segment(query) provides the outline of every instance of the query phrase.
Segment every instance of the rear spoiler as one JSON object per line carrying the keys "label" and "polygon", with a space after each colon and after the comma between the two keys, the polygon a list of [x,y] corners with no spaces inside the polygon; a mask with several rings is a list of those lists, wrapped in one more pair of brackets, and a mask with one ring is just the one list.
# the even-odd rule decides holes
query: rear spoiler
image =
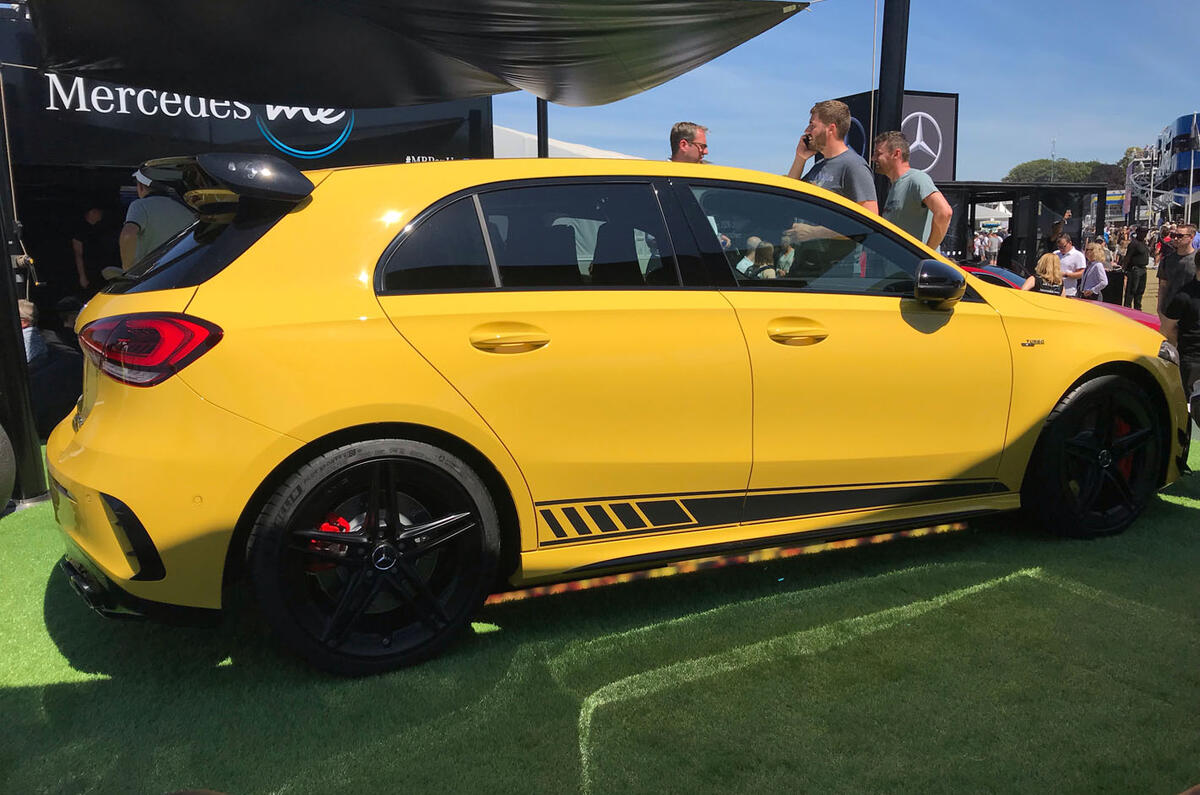
{"label": "rear spoiler", "polygon": [[273,155],[230,153],[210,153],[189,157],[172,157],[148,161],[143,165],[177,173],[178,179],[162,180],[177,190],[186,203],[202,215],[210,216],[234,213],[240,198],[254,199],[299,204],[314,191],[314,184],[293,165]]}

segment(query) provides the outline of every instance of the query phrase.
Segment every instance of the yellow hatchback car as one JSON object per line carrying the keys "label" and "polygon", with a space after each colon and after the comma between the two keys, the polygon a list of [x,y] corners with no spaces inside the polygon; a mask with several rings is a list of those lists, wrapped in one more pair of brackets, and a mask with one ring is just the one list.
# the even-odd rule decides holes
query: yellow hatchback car
{"label": "yellow hatchback car", "polygon": [[1143,326],[1085,302],[994,287],[973,278],[893,226],[828,192],[783,177],[714,166],[628,161],[510,160],[379,166],[303,173],[271,157],[222,154],[170,161],[200,219],[89,303],[78,322],[88,362],[78,411],[55,429],[47,448],[56,512],[68,546],[62,565],[86,600],[102,613],[193,618],[217,614],[227,585],[247,580],[270,627],[286,645],[318,667],[352,675],[386,670],[436,655],[461,631],[486,595],[496,590],[646,567],[735,550],[873,533],[1020,509],[1053,533],[1089,537],[1122,531],[1184,466],[1189,424],[1174,348]]}

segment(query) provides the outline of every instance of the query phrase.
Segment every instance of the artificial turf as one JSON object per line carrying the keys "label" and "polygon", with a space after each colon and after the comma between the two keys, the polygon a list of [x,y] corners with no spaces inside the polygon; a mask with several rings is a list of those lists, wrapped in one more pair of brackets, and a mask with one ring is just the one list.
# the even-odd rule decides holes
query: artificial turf
{"label": "artificial turf", "polygon": [[48,504],[0,519],[0,793],[153,793],[200,787],[234,793],[739,791],[886,792],[1180,792],[1200,780],[1200,476],[1192,474],[1165,491],[1132,528],[1120,537],[1081,542],[1042,538],[1012,520],[999,526],[487,606],[472,633],[441,659],[393,674],[351,681],[315,673],[274,647],[252,619],[230,620],[215,630],[105,621],[89,612],[54,568],[61,549]]}

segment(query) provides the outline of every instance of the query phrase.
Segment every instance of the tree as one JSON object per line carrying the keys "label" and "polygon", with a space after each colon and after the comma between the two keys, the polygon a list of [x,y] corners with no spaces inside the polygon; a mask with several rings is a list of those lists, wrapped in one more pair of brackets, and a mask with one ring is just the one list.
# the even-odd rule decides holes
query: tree
{"label": "tree", "polygon": [[[1125,167],[1119,164],[1108,164],[1097,161],[1088,161],[1080,162],[1062,159],[1051,160],[1044,158],[1025,162],[1013,167],[1002,181],[1007,182],[1047,183],[1054,182],[1092,183],[1101,182],[1114,189],[1123,188],[1125,183]],[[1125,156],[1130,157],[1130,149]]]}
{"label": "tree", "polygon": [[1124,174],[1129,163],[1133,160],[1145,157],[1145,150],[1140,147],[1133,146],[1127,148],[1123,157],[1116,164]]}
{"label": "tree", "polygon": [[1039,159],[1019,164],[1012,169],[1002,180],[1006,182],[1023,182],[1042,183],[1057,182],[1083,182],[1092,169],[1093,163],[1080,163],[1068,160],[1061,160]]}

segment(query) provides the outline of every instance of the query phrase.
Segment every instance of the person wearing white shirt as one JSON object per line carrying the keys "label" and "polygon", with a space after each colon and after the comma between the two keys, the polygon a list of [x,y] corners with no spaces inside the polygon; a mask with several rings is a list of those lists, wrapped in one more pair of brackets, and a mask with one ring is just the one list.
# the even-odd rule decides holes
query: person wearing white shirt
{"label": "person wearing white shirt", "polygon": [[1059,258],[1063,277],[1063,295],[1067,297],[1078,297],[1080,279],[1084,274],[1087,264],[1083,253],[1073,247],[1070,235],[1062,234],[1058,239],[1059,248],[1057,253]]}

